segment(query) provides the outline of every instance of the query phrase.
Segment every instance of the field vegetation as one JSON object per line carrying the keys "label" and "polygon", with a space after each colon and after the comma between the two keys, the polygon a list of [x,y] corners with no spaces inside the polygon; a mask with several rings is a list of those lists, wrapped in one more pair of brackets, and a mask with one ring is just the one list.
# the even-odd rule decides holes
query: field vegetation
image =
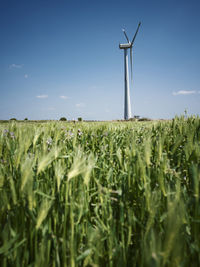
{"label": "field vegetation", "polygon": [[171,267],[184,266],[200,266],[200,117],[193,117],[186,118],[182,116],[169,121],[93,123],[80,122],[75,124],[67,122],[29,123],[12,121],[0,125],[0,266],[13,266],[17,267],[28,266],[110,266],[167,266]]}

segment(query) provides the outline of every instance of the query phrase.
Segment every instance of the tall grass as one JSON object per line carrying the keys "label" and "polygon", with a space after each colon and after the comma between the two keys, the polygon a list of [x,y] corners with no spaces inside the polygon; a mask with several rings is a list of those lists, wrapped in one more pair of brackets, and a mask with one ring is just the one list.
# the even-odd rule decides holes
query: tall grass
{"label": "tall grass", "polygon": [[74,124],[58,122],[42,124],[10,123],[0,125],[0,239],[0,266],[121,266],[200,266],[200,127],[200,117],[177,117],[171,121],[163,122],[97,123],[82,123]]}

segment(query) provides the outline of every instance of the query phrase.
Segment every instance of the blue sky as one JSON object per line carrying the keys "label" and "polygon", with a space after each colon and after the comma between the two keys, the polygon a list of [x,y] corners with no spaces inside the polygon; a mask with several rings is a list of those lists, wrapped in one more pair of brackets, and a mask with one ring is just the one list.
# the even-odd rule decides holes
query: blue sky
{"label": "blue sky", "polygon": [[119,44],[126,41],[121,29],[125,28],[130,40],[133,36],[140,20],[142,24],[135,41],[133,52],[133,82],[131,86],[131,95],[132,115],[138,115],[153,118],[170,118],[184,113],[185,108],[189,114],[200,114],[200,14],[200,1],[195,0],[185,1],[127,0],[123,1],[113,0],[59,0],[55,1],[19,0],[0,0],[0,39],[0,119],[8,119],[12,117],[19,119],[58,119],[63,116],[69,119],[77,118],[103,120],[122,119],[124,106],[124,78],[123,51],[119,49]]}

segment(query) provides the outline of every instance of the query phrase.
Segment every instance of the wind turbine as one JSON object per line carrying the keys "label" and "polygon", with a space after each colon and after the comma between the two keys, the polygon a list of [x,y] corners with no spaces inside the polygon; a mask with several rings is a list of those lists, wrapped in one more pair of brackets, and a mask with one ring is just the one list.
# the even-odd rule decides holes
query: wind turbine
{"label": "wind turbine", "polygon": [[140,26],[141,24],[141,22],[139,22],[137,29],[131,43],[124,29],[122,30],[124,33],[126,40],[127,38],[128,43],[124,44],[119,44],[119,48],[122,49],[124,49],[124,67],[125,69],[124,74],[125,88],[124,107],[124,119],[127,120],[131,118],[131,110],[130,95],[129,80],[128,61],[128,49],[130,49],[130,55],[131,73],[131,79],[132,77],[132,50],[133,44],[134,42]]}

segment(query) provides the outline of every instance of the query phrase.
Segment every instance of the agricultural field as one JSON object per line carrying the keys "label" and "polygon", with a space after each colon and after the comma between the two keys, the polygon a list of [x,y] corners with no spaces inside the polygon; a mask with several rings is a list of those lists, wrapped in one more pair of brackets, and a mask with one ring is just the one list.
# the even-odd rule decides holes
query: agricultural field
{"label": "agricultural field", "polygon": [[162,266],[177,267],[190,266],[195,267],[200,266],[200,118],[194,116],[187,118],[180,116],[170,121],[82,123],[55,122],[41,123],[12,122],[0,124],[0,266],[13,266],[17,267],[28,266],[71,266],[103,266],[115,267],[132,266]]}

